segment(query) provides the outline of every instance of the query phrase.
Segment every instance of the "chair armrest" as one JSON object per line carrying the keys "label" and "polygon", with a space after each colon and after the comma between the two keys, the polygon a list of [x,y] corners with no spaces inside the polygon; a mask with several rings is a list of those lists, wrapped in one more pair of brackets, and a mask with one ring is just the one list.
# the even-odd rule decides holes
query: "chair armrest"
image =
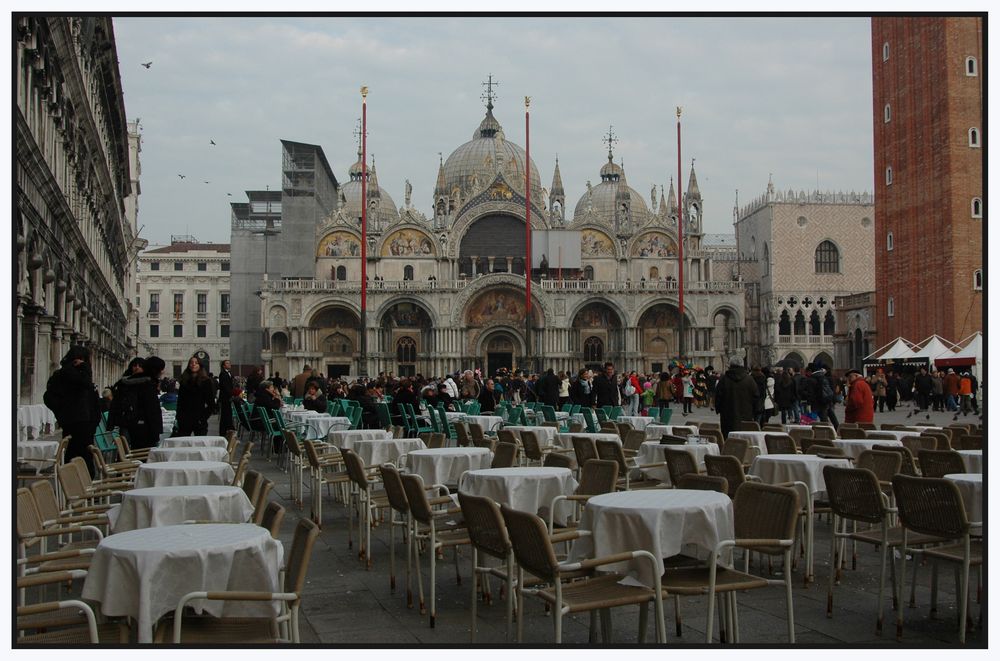
{"label": "chair armrest", "polygon": [[106,513],[91,513],[87,514],[82,514],[75,516],[71,516],[59,517],[55,519],[43,521],[42,524],[43,528],[48,528],[54,525],[63,524],[88,524],[92,523],[99,524],[106,524],[108,520]]}
{"label": "chair armrest", "polygon": [[578,530],[567,531],[552,533],[550,531],[550,542],[554,544],[574,540],[579,538],[585,535],[582,533],[588,533],[591,531],[582,531]]}
{"label": "chair armrest", "polygon": [[610,564],[618,563],[640,558],[647,558],[652,561],[654,567],[657,574],[662,572],[662,568],[658,564],[653,556],[650,552],[643,550],[634,550],[636,551],[623,552],[599,558],[587,559],[574,563],[562,564],[558,565],[559,571],[575,571],[591,569]]}
{"label": "chair armrest", "polygon": [[67,582],[87,576],[87,570],[74,569],[76,570],[49,572],[41,572],[33,574],[27,576],[17,577],[16,588],[26,588],[59,583]]}
{"label": "chair armrest", "polygon": [[20,558],[16,561],[18,566],[23,566],[43,563],[54,560],[61,560],[76,557],[90,556],[94,554],[95,549],[73,549],[71,550],[59,551],[32,556],[25,558]]}
{"label": "chair armrest", "polygon": [[639,454],[638,450],[627,449],[623,448],[622,453],[627,457],[635,457]]}
{"label": "chair armrest", "polygon": [[794,544],[794,539],[748,539],[737,539],[731,541],[732,545],[745,548],[760,547],[766,546],[771,547],[775,546],[790,547]]}
{"label": "chair armrest", "polygon": [[639,465],[635,466],[635,468],[642,469],[662,467],[668,466],[666,462],[660,462],[656,463]]}
{"label": "chair armrest", "polygon": [[91,531],[97,534],[99,540],[103,539],[104,535],[97,527],[89,525],[83,525],[81,526],[58,527],[39,530],[34,532],[21,534],[21,537],[26,540],[41,537],[45,537],[69,534],[81,533],[87,531]]}
{"label": "chair armrest", "polygon": [[295,593],[282,593],[239,591],[226,591],[206,592],[190,592],[180,599],[174,612],[173,641],[176,645],[181,642],[183,609],[191,601],[197,599],[247,601],[279,601],[294,602],[299,600],[299,595]]}

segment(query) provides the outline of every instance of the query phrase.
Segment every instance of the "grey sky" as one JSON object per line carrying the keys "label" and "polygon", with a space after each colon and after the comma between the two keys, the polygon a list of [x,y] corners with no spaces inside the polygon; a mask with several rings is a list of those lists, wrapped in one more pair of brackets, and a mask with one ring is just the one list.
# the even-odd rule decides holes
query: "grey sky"
{"label": "grey sky", "polygon": [[735,189],[742,203],[764,192],[770,172],[778,189],[835,190],[873,190],[870,20],[847,18],[126,18],[114,20],[128,118],[142,117],[143,137],[140,215],[141,234],[155,244],[168,241],[171,234],[192,234],[202,241],[229,241],[229,201],[245,201],[244,190],[280,186],[280,138],[322,145],[339,181],[344,181],[356,154],[355,123],[361,112],[359,87],[369,85],[368,150],[375,155],[380,183],[401,207],[407,178],[413,186],[413,205],[429,216],[438,160],[471,138],[484,113],[481,84],[491,72],[500,83],[494,112],[508,139],[524,146],[523,96],[531,96],[531,156],[548,188],[557,153],[570,212],[607,158],[602,138],[611,123],[618,138],[614,160],[623,162],[629,183],[648,204],[651,184],[667,186],[677,170],[675,106],[683,106],[683,186],[693,157],[705,205],[705,231],[730,232]]}

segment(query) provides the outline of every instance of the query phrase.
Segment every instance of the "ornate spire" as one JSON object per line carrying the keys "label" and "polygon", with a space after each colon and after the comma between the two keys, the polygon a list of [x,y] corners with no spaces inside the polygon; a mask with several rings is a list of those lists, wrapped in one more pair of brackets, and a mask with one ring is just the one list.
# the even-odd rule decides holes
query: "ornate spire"
{"label": "ornate spire", "polygon": [[481,97],[486,103],[487,113],[473,136],[473,139],[484,137],[492,138],[502,131],[502,127],[492,114],[492,110],[494,106],[493,102],[496,98],[496,94],[493,88],[500,84],[492,79],[492,74],[490,74],[487,81],[482,83],[486,90]]}
{"label": "ornate spire", "polygon": [[607,135],[603,138],[602,142],[607,143],[608,147],[608,161],[613,163],[613,145],[619,141],[617,137],[612,133],[613,125],[609,125],[609,130]]}
{"label": "ornate spire", "polygon": [[676,215],[678,206],[677,204],[677,200],[674,188],[674,183],[671,176],[670,181],[669,190],[667,198],[668,202],[668,215]]}
{"label": "ornate spire", "polygon": [[371,156],[371,165],[367,171],[368,183],[367,192],[367,196],[369,199],[380,198],[379,188],[376,171],[374,153]]}
{"label": "ornate spire", "polygon": [[[661,184],[660,189],[661,195],[658,209],[661,216],[666,216],[668,208],[666,203],[666,199],[664,196],[663,188]],[[671,199],[672,201],[674,193],[672,186],[672,179],[671,181],[671,192],[670,190]]]}
{"label": "ornate spire", "polygon": [[439,171],[437,177],[436,185],[434,193],[435,197],[448,195],[443,167],[443,157],[439,151]]}
{"label": "ornate spire", "polygon": [[692,158],[692,162],[687,192],[687,197],[700,197],[700,192],[698,186],[694,166],[696,160]]}
{"label": "ornate spire", "polygon": [[553,177],[550,192],[551,195],[564,195],[564,190],[559,167],[558,158],[556,156],[556,160]]}

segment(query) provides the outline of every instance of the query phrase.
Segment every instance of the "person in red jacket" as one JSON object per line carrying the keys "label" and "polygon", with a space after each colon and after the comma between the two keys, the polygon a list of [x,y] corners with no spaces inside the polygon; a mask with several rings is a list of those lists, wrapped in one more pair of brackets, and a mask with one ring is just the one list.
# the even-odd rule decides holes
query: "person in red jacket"
{"label": "person in red jacket", "polygon": [[849,391],[845,408],[845,422],[853,423],[860,422],[873,422],[874,414],[874,398],[870,387],[858,370],[848,370],[847,376],[849,383]]}

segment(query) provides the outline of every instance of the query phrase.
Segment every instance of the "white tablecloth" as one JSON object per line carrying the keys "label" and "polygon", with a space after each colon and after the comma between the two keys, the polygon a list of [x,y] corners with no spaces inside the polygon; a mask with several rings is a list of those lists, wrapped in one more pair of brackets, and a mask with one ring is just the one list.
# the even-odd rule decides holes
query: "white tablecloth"
{"label": "white tablecloth", "polygon": [[[665,462],[664,448],[683,450],[691,454],[699,468],[704,468],[704,457],[708,455],[719,456],[720,450],[716,443],[707,443],[676,445],[662,445],[657,441],[646,441],[641,445],[636,458],[639,465]],[[667,467],[663,466],[655,468],[643,469],[642,473],[648,477],[662,482],[668,485],[672,485]]]}
{"label": "white tablecloth", "polygon": [[956,473],[944,475],[944,478],[955,482],[961,494],[965,506],[968,522],[983,522],[982,499],[982,473]]}
{"label": "white tablecloth", "polygon": [[744,439],[749,441],[752,448],[757,448],[759,455],[766,455],[767,451],[765,439],[765,435],[775,432],[752,431],[730,431],[728,438]]}
{"label": "white tablecloth", "polygon": [[176,437],[165,439],[159,443],[159,448],[195,448],[204,447],[227,448],[228,443],[225,437],[219,436],[188,436],[186,437]]}
{"label": "white tablecloth", "polygon": [[447,421],[452,422],[464,421],[466,417],[466,413],[455,411],[446,411],[445,413]]}
{"label": "white tablecloth", "polygon": [[698,428],[693,425],[674,425],[652,424],[648,424],[644,429],[646,433],[646,440],[659,440],[664,434],[677,435],[676,429],[684,429],[695,435],[698,434]]}
{"label": "white tablecloth", "polygon": [[421,476],[425,485],[429,487],[433,484],[457,484],[462,474],[467,471],[488,468],[492,461],[492,453],[486,448],[467,447],[463,448],[443,448],[418,450],[408,454],[409,472]]}
{"label": "white tablecloth", "polygon": [[502,425],[503,420],[500,416],[490,415],[467,415],[464,421],[469,424],[474,423],[478,424],[483,428],[484,432],[494,431]]}
{"label": "white tablecloth", "polygon": [[[485,496],[514,509],[540,515],[547,520],[549,508],[553,499],[560,495],[571,495],[578,485],[569,468],[539,467],[519,467],[477,470],[469,471],[463,475],[459,484],[459,491],[476,496]],[[572,503],[560,503],[555,519],[563,524],[572,510]]]}
{"label": "white tablecloth", "polygon": [[[879,430],[873,433],[892,435],[896,441],[901,441],[904,437],[911,436],[919,436],[919,433],[911,430]],[[876,441],[879,439],[865,439]],[[887,441],[889,439],[882,439],[883,441]]]}
{"label": "white tablecloth", "polygon": [[327,438],[331,432],[349,430],[351,425],[350,419],[346,417],[336,416],[322,415],[312,416],[305,418],[304,422],[306,426],[304,433],[306,438],[313,439],[318,439]]}
{"label": "white tablecloth", "polygon": [[109,512],[112,531],[116,533],[145,528],[182,524],[187,520],[214,521],[222,523],[243,523],[248,521],[255,508],[241,487],[214,485],[194,485],[135,489],[123,493],[121,505],[113,508]]}
{"label": "white tablecloth", "polygon": [[650,416],[629,416],[623,415],[618,417],[617,421],[621,423],[630,423],[635,430],[645,430],[650,425],[654,423],[656,419]]}
{"label": "white tablecloth", "polygon": [[522,431],[530,431],[535,433],[538,438],[541,447],[546,447],[554,444],[556,435],[558,431],[555,427],[535,426],[505,425],[503,429],[511,431],[520,439]]}
{"label": "white tablecloth", "polygon": [[373,466],[385,463],[396,463],[400,456],[418,450],[425,449],[425,444],[420,438],[390,439],[359,439],[352,442],[351,448],[367,466]]}
{"label": "white tablecloth", "polygon": [[220,462],[227,461],[228,455],[225,448],[211,447],[158,447],[150,449],[147,462],[152,463],[186,461],[199,461]]}
{"label": "white tablecloth", "polygon": [[17,460],[31,465],[38,469],[52,467],[55,460],[59,442],[55,441],[26,440],[17,442]]}
{"label": "white tablecloth", "polygon": [[824,466],[829,465],[837,467],[850,468],[852,463],[846,459],[830,459],[812,455],[770,455],[756,457],[751,465],[749,473],[760,477],[763,482],[770,484],[777,484],[796,481],[801,481],[809,487],[810,493],[817,497],[821,498],[825,496],[826,488],[822,471]]}
{"label": "white tablecloth", "polygon": [[300,424],[304,424],[308,419],[325,415],[325,414],[317,411],[301,409],[293,410],[287,410],[283,408],[282,411],[283,416],[289,423]]}
{"label": "white tablecloth", "polygon": [[56,420],[54,414],[48,407],[43,404],[34,404],[32,405],[22,405],[17,407],[17,414],[18,436],[18,440],[26,440],[40,436],[46,424],[53,428],[56,424]]}
{"label": "white tablecloth", "polygon": [[[101,612],[108,617],[130,616],[137,621],[139,643],[151,643],[154,624],[160,617],[173,611],[182,596],[193,591],[280,591],[278,573],[283,557],[283,547],[265,528],[251,524],[191,524],[142,529],[108,536],[97,546],[82,592],[83,599],[99,602]],[[198,613],[206,612],[213,616],[241,616],[262,617],[278,615],[278,606],[273,602],[217,601],[191,602]]]}
{"label": "white tablecloth", "polygon": [[965,464],[966,468],[969,473],[982,473],[982,450],[960,450],[959,453],[962,457]]}
{"label": "white tablecloth", "polygon": [[346,449],[353,449],[353,443],[358,440],[367,439],[388,439],[392,437],[391,432],[379,429],[361,429],[357,430],[352,430],[332,431],[327,434],[327,442],[339,448]]}
{"label": "white tablecloth", "polygon": [[[734,519],[732,502],[727,495],[710,491],[675,489],[644,489],[594,496],[587,502],[579,529],[592,531],[592,535],[582,537],[575,542],[570,553],[570,561],[636,550],[649,550],[656,558],[667,558],[682,552],[693,552],[704,558],[720,541],[734,538]],[[648,560],[642,559],[601,568],[610,571],[628,571],[630,577],[649,587],[657,586],[661,572],[653,576]]]}
{"label": "white tablecloth", "polygon": [[621,439],[619,435],[615,433],[603,433],[575,432],[577,433],[568,432],[566,433],[557,433],[554,438],[554,445],[564,448],[569,449],[573,448],[572,437],[577,436],[591,438],[596,441],[601,440],[609,440],[614,441],[621,445]]}
{"label": "white tablecloth", "polygon": [[148,463],[140,465],[136,475],[134,487],[139,488],[167,486],[206,485],[230,485],[236,473],[228,463],[222,462],[196,461],[172,461],[167,462]]}
{"label": "white tablecloth", "polygon": [[856,460],[858,459],[863,451],[872,449],[874,445],[880,445],[898,447],[902,447],[902,443],[898,440],[878,439],[842,439],[833,441],[835,447],[843,449],[846,454]]}

